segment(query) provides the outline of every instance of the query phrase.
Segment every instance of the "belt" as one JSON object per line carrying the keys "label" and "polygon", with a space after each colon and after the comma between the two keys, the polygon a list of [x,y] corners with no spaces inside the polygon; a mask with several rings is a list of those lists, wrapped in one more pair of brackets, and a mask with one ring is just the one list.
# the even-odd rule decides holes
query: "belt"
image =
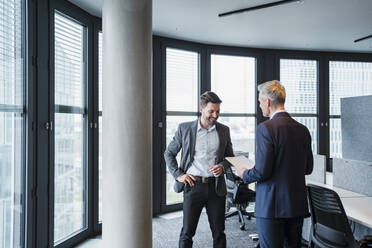
{"label": "belt", "polygon": [[197,181],[204,183],[210,183],[215,181],[215,177],[206,177],[192,176],[196,179],[194,180]]}

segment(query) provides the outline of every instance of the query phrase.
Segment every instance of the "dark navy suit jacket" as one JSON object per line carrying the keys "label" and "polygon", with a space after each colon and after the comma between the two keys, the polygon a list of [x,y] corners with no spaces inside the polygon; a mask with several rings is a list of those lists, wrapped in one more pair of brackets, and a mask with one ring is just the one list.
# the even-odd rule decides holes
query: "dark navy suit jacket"
{"label": "dark navy suit jacket", "polygon": [[256,144],[255,167],[244,172],[243,177],[244,182],[248,183],[257,181],[256,190],[255,216],[265,218],[290,218],[304,216],[309,214],[307,202],[305,180],[305,175],[310,174],[313,169],[313,156],[311,146],[311,137],[307,128],[303,125],[291,118],[289,114],[285,112],[280,112],[275,114],[273,118],[262,123],[257,127]]}

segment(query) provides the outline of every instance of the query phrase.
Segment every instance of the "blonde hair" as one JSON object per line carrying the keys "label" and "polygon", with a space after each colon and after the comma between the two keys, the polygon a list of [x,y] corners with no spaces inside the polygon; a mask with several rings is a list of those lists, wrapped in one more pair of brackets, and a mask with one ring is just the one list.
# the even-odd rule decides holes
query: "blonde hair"
{"label": "blonde hair", "polygon": [[273,105],[277,106],[278,105],[284,105],[286,97],[286,92],[284,87],[280,82],[276,80],[272,80],[258,85],[258,90],[261,95],[265,97],[270,99]]}

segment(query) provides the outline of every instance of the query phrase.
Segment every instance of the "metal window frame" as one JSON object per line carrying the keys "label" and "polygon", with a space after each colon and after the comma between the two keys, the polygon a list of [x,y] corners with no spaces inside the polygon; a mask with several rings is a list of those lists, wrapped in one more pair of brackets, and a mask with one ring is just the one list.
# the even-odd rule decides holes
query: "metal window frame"
{"label": "metal window frame", "polygon": [[[83,117],[83,126],[85,127],[83,131],[83,156],[84,178],[85,179],[84,186],[85,188],[83,193],[85,198],[85,228],[78,230],[74,233],[56,243],[54,240],[54,150],[54,134],[50,140],[50,154],[51,160],[50,172],[49,210],[51,218],[49,220],[49,245],[57,247],[70,247],[89,237],[93,231],[93,207],[94,193],[92,189],[94,184],[93,179],[93,168],[94,160],[92,157],[94,144],[93,129],[88,126],[93,120],[93,94],[94,90],[93,63],[93,29],[92,16],[69,2],[60,0],[56,0],[51,3],[50,10],[50,36],[49,40],[50,54],[50,81],[51,85],[50,96],[50,108],[52,108],[50,118],[54,124],[54,113],[61,111],[72,113],[80,113]],[[84,104],[83,109],[79,108],[74,108],[70,106],[60,106],[56,105],[55,111],[53,111],[54,107],[54,29],[54,15],[55,11],[62,14],[85,27],[83,39],[85,44],[83,53],[84,58],[86,62],[84,70],[84,83],[83,87],[84,93]]]}
{"label": "metal window frame", "polygon": [[[166,111],[166,49],[169,48],[178,49],[186,51],[195,52],[199,54],[198,63],[199,74],[198,83],[198,94],[206,89],[202,82],[205,82],[206,73],[205,62],[205,50],[199,45],[193,42],[177,41],[169,39],[166,39],[159,41],[161,61],[161,84],[157,87],[153,87],[155,94],[155,88],[161,88],[161,106],[165,106],[161,111],[161,119],[159,122],[158,117],[153,116],[154,118],[153,135],[160,131],[161,133],[160,137],[161,143],[153,138],[153,155],[154,157],[158,154],[163,154],[166,146],[166,116],[194,116],[197,118],[199,115],[199,99],[198,100],[196,112],[184,111]],[[153,202],[154,214],[157,213],[156,210],[163,213],[170,212],[181,209],[183,204],[181,203],[172,204],[166,205],[166,165],[164,160],[161,156],[161,158],[154,159],[153,166],[153,174],[157,173],[159,180],[153,182],[154,186],[153,193],[154,198],[159,197],[156,201]],[[159,205],[155,206],[155,202],[161,203]],[[154,113],[157,112],[154,108]],[[161,189],[156,192],[155,190]]]}
{"label": "metal window frame", "polygon": [[363,53],[338,52],[329,52],[324,54],[324,70],[325,86],[324,97],[325,101],[324,106],[326,106],[325,113],[325,118],[328,124],[325,135],[326,142],[325,153],[327,157],[327,171],[332,172],[333,170],[332,158],[330,156],[330,148],[331,144],[330,139],[330,120],[334,118],[335,119],[341,119],[341,115],[331,115],[329,111],[329,96],[330,90],[329,85],[330,81],[329,74],[329,65],[331,61],[342,62],[363,62],[372,63],[372,58],[371,54]]}
{"label": "metal window frame", "polygon": [[[189,50],[197,49],[200,53],[201,68],[202,78],[200,87],[201,91],[210,90],[210,66],[211,54],[219,54],[256,57],[257,68],[257,84],[270,80],[279,78],[280,68],[280,59],[308,59],[317,61],[318,73],[317,100],[317,114],[306,114],[296,113],[291,115],[295,117],[317,117],[318,121],[318,153],[327,156],[327,171],[332,171],[332,168],[329,157],[329,119],[333,117],[329,115],[329,61],[347,61],[372,62],[371,53],[333,52],[325,51],[275,49],[237,47],[214,45],[206,44],[175,39],[154,35],[153,38],[153,101],[154,111],[153,118],[154,122],[153,131],[153,143],[154,151],[153,160],[154,164],[153,177],[153,197],[154,195],[153,207],[154,215],[171,211],[181,209],[181,204],[177,205],[164,207],[164,192],[165,188],[158,186],[165,183],[164,172],[165,174],[165,168],[157,168],[158,163],[165,167],[162,155],[165,148],[165,129],[163,124],[163,130],[159,130],[158,123],[160,122],[164,123],[166,114],[170,114],[181,115],[178,111],[165,112],[165,64],[164,47],[170,46],[181,49]],[[268,119],[263,116],[258,104],[256,104],[256,111],[255,116],[257,125]],[[228,114],[221,113],[221,116],[235,116],[236,113]],[[189,112],[185,112],[186,116],[194,114]]]}

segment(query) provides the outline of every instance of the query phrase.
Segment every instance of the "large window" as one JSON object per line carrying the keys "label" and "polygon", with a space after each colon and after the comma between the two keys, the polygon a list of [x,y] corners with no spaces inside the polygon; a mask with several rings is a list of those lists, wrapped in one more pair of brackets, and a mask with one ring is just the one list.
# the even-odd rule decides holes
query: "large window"
{"label": "large window", "polygon": [[103,182],[102,177],[102,138],[103,140],[102,133],[102,60],[103,62],[102,53],[102,40],[103,42],[102,32],[99,32],[98,35],[98,80],[99,88],[98,86],[99,101],[98,99],[99,105],[99,121],[98,125],[99,129],[99,178],[98,186],[99,184],[99,212],[98,221],[102,223],[102,192],[103,190],[102,186]]}
{"label": "large window", "polygon": [[[168,145],[175,133],[179,124],[182,122],[189,121],[197,119],[198,111],[199,85],[199,53],[191,51],[182,50],[171,48],[167,48],[166,51],[166,127],[166,145]],[[173,189],[174,179],[166,168],[166,204],[168,205],[183,202],[182,194],[175,193]],[[181,151],[177,156],[178,163],[180,160]]]}
{"label": "large window", "polygon": [[280,59],[280,80],[286,90],[286,99],[285,108],[296,120],[304,125],[309,129],[312,139],[312,147],[313,153],[317,153],[318,143],[318,101],[318,62],[314,60],[286,59]]}
{"label": "large window", "polygon": [[234,151],[236,153],[242,152],[244,153],[249,152],[250,158],[254,158],[255,152],[255,131],[256,121],[255,117],[256,101],[256,59],[251,57],[221,55],[211,54],[211,90],[215,92],[222,100],[221,109],[221,113],[219,121],[229,127]]}
{"label": "large window", "polygon": [[85,92],[86,82],[86,28],[72,19],[57,12],[55,12],[55,85],[55,175],[54,224],[54,238],[55,244],[86,228],[87,224],[86,171],[86,112],[85,108],[86,104],[86,96]]}
{"label": "large window", "polygon": [[364,62],[333,61],[332,61],[329,61],[329,103],[330,125],[329,129],[330,137],[329,135],[330,143],[330,157],[342,157],[342,145],[341,122],[341,108],[340,99],[346,97],[351,97],[368,95],[372,95],[372,63]]}
{"label": "large window", "polygon": [[24,111],[25,105],[25,45],[25,35],[24,11],[25,3],[21,0],[9,0],[5,1],[0,1],[0,11],[2,18],[0,18],[0,247],[24,247],[24,236],[25,200],[24,194],[25,190],[25,126],[25,115]]}

